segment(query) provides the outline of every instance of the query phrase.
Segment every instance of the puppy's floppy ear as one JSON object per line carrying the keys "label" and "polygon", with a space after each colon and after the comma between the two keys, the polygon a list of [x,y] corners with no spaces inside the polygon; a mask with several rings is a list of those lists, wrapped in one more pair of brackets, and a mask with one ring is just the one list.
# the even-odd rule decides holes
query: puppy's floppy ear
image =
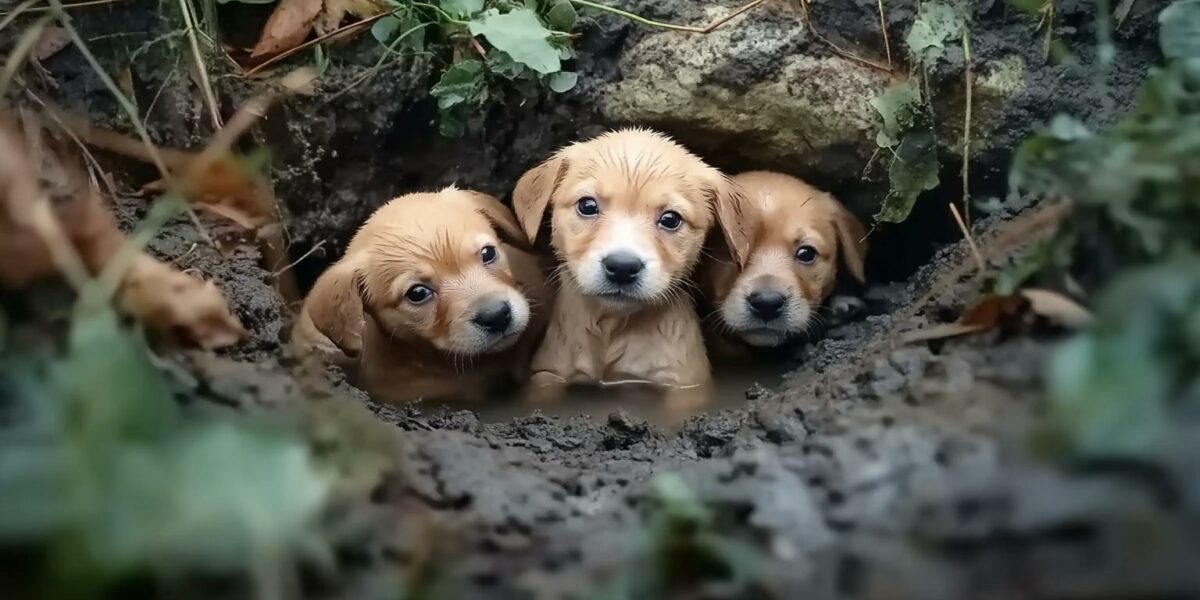
{"label": "puppy's floppy ear", "polygon": [[865,283],[864,263],[868,247],[865,227],[849,210],[835,200],[837,209],[834,215],[834,225],[836,229],[841,256],[844,263],[853,277],[860,283]]}
{"label": "puppy's floppy ear", "polygon": [[536,243],[540,226],[551,198],[561,183],[568,167],[568,161],[560,152],[527,172],[519,179],[513,193],[513,204],[516,215],[530,243]]}
{"label": "puppy's floppy ear", "polygon": [[752,211],[747,197],[742,188],[729,178],[718,173],[711,191],[712,204],[716,214],[718,225],[732,257],[739,268],[744,267],[749,255],[754,233],[756,215]]}
{"label": "puppy's floppy ear", "polygon": [[360,291],[360,281],[363,275],[362,270],[365,266],[365,258],[359,255],[344,258],[321,274],[306,298],[303,309],[317,331],[326,337],[348,357],[356,358],[362,354],[362,331],[364,326],[363,301]]}
{"label": "puppy's floppy ear", "polygon": [[475,207],[476,211],[484,215],[498,231],[500,235],[518,247],[523,247],[527,246],[525,234],[513,213],[497,199],[490,195],[473,191],[466,191]]}

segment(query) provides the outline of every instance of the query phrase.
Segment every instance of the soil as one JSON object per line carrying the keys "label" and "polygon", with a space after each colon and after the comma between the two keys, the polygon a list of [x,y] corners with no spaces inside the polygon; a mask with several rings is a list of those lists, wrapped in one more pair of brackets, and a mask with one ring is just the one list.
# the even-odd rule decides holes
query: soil
{"label": "soil", "polygon": [[[151,253],[217,281],[250,331],[250,338],[230,352],[172,355],[195,379],[187,401],[285,409],[307,395],[366,406],[393,430],[400,466],[369,499],[371,526],[344,541],[335,571],[313,574],[304,587],[310,597],[366,598],[402,575],[454,598],[661,597],[650,574],[663,573],[650,531],[663,510],[655,498],[664,473],[678,475],[709,509],[718,545],[747,553],[753,569],[682,558],[692,569],[670,582],[673,597],[877,597],[882,598],[1149,597],[1200,592],[1196,524],[1123,475],[1065,473],[1031,457],[1025,439],[1039,407],[1043,366],[1057,339],[1053,332],[988,333],[948,341],[903,345],[901,335],[925,325],[950,321],[980,295],[973,258],[945,217],[944,204],[959,192],[948,188],[927,195],[910,224],[877,231],[864,311],[778,365],[782,385],[751,388],[676,427],[663,427],[620,412],[554,418],[537,412],[494,423],[471,411],[375,405],[331,372],[302,370],[282,350],[290,312],[274,285],[284,265],[268,265],[246,234],[206,216],[202,222],[219,251],[186,219],[173,220],[150,246]],[[272,167],[294,258],[309,255],[292,269],[302,287],[317,275],[374,207],[402,192],[456,183],[504,196],[519,174],[560,145],[610,127],[591,106],[597,82],[619,76],[620,52],[645,32],[621,19],[603,16],[587,20],[579,44],[580,86],[569,95],[490,107],[460,140],[438,137],[427,92],[433,65],[414,59],[387,67],[368,83],[352,86],[374,60],[370,39],[340,48],[316,95],[287,102],[255,134],[272,151]],[[1018,51],[1030,66],[1028,86],[1006,111],[991,150],[971,158],[977,197],[1003,197],[1010,153],[1032,128],[1060,110],[1100,125],[1121,114],[1156,55],[1154,17],[1165,2],[1139,2],[1116,36],[1119,54],[1107,78],[1096,77],[1092,2],[1058,1],[1061,40],[1078,56],[1079,66],[1057,66],[1044,62],[1032,20],[1001,2],[976,2],[975,62]],[[205,113],[168,44],[160,44],[133,65],[134,89],[158,142],[178,147],[197,147],[206,136]],[[120,70],[129,52],[169,30],[153,4],[122,3],[77,14],[76,21],[104,65]],[[45,61],[55,99],[116,127],[123,122],[79,54],[69,49]],[[833,43],[879,52],[876,0],[813,3],[815,24]],[[975,225],[986,257],[1004,257],[1019,251],[1039,213],[999,214]],[[879,195],[877,183],[860,181],[858,168],[825,174],[822,183],[843,194]],[[686,21],[689,1],[620,3],[646,16]],[[891,40],[899,40],[914,16],[914,1],[887,2]],[[935,87],[960,71],[962,54],[952,52],[929,74]],[[251,83],[222,78],[219,88],[231,106],[254,90]],[[115,206],[128,227],[145,214],[141,200],[123,198]],[[760,78],[770,65],[745,65],[726,74],[732,78]],[[122,163],[119,180],[144,180],[145,170]],[[945,165],[945,181],[955,181],[960,165]],[[136,41],[112,35],[137,30]],[[797,51],[828,52],[822,45]]]}

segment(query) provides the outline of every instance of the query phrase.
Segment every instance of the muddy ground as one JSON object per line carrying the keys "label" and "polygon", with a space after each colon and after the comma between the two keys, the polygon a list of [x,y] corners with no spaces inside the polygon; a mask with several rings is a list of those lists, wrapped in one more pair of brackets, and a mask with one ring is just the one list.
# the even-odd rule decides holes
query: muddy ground
{"label": "muddy ground", "polygon": [[[1187,597],[1200,591],[1198,535],[1129,476],[1060,472],[1030,457],[1025,436],[1040,404],[1042,367],[1057,338],[1052,332],[990,333],[944,342],[901,344],[904,332],[953,319],[980,294],[973,260],[943,210],[957,188],[927,194],[910,223],[877,231],[864,311],[779,364],[783,385],[748,389],[740,408],[694,416],[678,429],[662,428],[621,413],[554,419],[537,413],[500,423],[486,423],[473,412],[375,406],[332,373],[300,368],[282,350],[290,312],[274,286],[281,270],[305,285],[333,258],[369,210],[398,193],[455,182],[503,196],[520,173],[560,144],[612,127],[592,106],[597,83],[620,76],[620,56],[645,31],[616,17],[588,20],[580,42],[581,85],[568,95],[489,109],[460,141],[437,137],[427,90],[433,66],[415,60],[389,66],[370,83],[344,90],[374,60],[369,39],[341,48],[317,95],[288,102],[255,133],[273,152],[272,171],[295,258],[308,257],[292,270],[265,261],[243,231],[206,217],[205,224],[223,250],[212,249],[185,218],[174,221],[150,244],[151,252],[219,283],[251,334],[230,352],[173,354],[196,379],[181,390],[181,398],[249,409],[285,408],[313,395],[331,402],[365,403],[392,430],[399,470],[360,507],[367,520],[341,542],[336,570],[311,574],[302,586],[311,597],[380,598],[398,576],[426,593],[462,597],[865,597],[876,598]],[[1016,51],[1032,66],[1026,86],[1006,110],[991,150],[971,159],[978,197],[1002,197],[1011,149],[1038,123],[1062,110],[1101,124],[1121,114],[1157,54],[1152,41],[1158,2],[1141,2],[1117,35],[1120,55],[1105,86],[1095,87],[1092,2],[1059,2],[1060,34],[1083,66],[1048,65],[1028,20],[999,2],[980,2],[976,60]],[[133,70],[134,85],[155,137],[164,144],[195,147],[207,136],[201,106],[169,45],[152,46]],[[77,21],[104,62],[120,67],[131,45],[110,34],[168,28],[149,3],[77,13]],[[119,127],[115,108],[77,54],[67,51],[45,62],[52,97]],[[815,22],[833,41],[865,49],[879,45],[875,0],[822,1]],[[657,491],[664,474],[677,474],[709,509],[712,522],[664,537]],[[861,156],[831,154],[816,179],[861,209],[879,201],[881,181],[861,179]],[[986,257],[999,259],[1020,251],[1039,220],[1035,210],[993,216],[975,227]],[[711,139],[681,123],[661,123],[723,168],[786,167],[750,163],[737,149],[753,139]],[[624,2],[645,15],[675,20],[688,16],[680,3]],[[729,69],[728,77],[747,80],[769,76],[769,60],[755,57]],[[251,83],[224,76],[217,86],[230,107],[256,88]],[[913,18],[913,2],[889,2],[889,27],[902,33]],[[116,205],[123,224],[132,225],[145,213],[142,199],[121,198]],[[930,73],[936,86],[956,73],[953,51],[944,72]],[[119,180],[137,182],[147,171],[124,164]],[[961,165],[945,163],[943,180],[953,181]],[[816,41],[796,52],[827,52]],[[662,540],[691,540],[663,551]]]}

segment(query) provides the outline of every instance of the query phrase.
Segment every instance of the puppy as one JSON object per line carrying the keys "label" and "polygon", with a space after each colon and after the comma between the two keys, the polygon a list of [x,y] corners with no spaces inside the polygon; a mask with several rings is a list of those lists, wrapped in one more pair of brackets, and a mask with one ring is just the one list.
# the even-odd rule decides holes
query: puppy
{"label": "puppy", "polygon": [[545,328],[545,319],[537,316],[539,307],[549,304],[544,270],[535,257],[501,241],[501,236],[523,243],[524,234],[511,212],[492,196],[451,187],[436,193],[415,193],[396,198],[376,211],[355,235],[342,259],[320,276],[305,302],[293,333],[293,342],[301,352],[315,352],[347,369],[352,380],[379,401],[394,402],[455,396],[479,398],[495,383],[507,378],[523,381],[528,375],[528,358]]}
{"label": "puppy", "polygon": [[864,227],[846,208],[830,195],[814,188],[794,177],[777,173],[758,171],[741,174],[733,178],[745,194],[750,222],[745,225],[753,240],[742,270],[718,248],[705,264],[699,277],[707,302],[712,305],[725,333],[750,346],[762,348],[778,347],[806,333],[815,321],[815,311],[833,293],[840,257],[852,277],[861,283],[864,279],[864,258],[867,251]]}
{"label": "puppy", "polygon": [[532,368],[536,384],[642,382],[679,387],[700,385],[710,380],[709,365],[698,321],[687,287],[708,231],[719,222],[736,258],[749,243],[736,227],[742,220],[736,187],[722,174],[662,134],[642,129],[625,129],[566,147],[521,177],[514,191],[514,208],[528,238],[535,241],[547,221],[550,245],[559,264],[555,274],[559,287],[545,340],[534,356]]}

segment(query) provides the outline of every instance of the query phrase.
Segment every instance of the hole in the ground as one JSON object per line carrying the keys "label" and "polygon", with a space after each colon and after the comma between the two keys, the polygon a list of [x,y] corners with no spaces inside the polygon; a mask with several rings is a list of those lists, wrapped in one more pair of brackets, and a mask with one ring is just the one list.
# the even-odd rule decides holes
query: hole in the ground
{"label": "hole in the ground", "polygon": [[[775,388],[785,374],[796,367],[792,352],[733,363],[714,360],[714,384],[708,388],[665,397],[662,391],[634,385],[573,389],[567,401],[533,407],[510,394],[479,403],[437,401],[418,406],[426,410],[467,409],[477,412],[484,422],[501,422],[530,413],[535,408],[553,415],[570,417],[587,414],[598,420],[618,410],[662,426],[675,427],[691,416],[745,405],[745,391],[757,384]],[[883,285],[903,281],[928,262],[943,245],[961,240],[961,233],[949,212],[948,203],[961,203],[960,164],[946,164],[941,174],[942,186],[921,196],[904,224],[881,224],[871,234],[871,249],[867,261],[868,286]],[[854,208],[873,205],[869,196],[886,194],[886,184],[860,182],[857,172],[848,167],[840,172],[854,176],[840,179],[808,173],[794,173],[820,188],[826,189]],[[326,267],[338,258],[359,224],[356,220],[343,231],[336,231],[323,251],[306,256],[296,264],[296,276],[303,290],[308,288]],[[375,206],[383,203],[394,194],[425,189],[412,180],[414,176],[394,173],[385,168],[373,169],[380,181]],[[998,195],[1004,182],[994,174],[972,172],[975,196]],[[410,155],[423,133],[414,131],[391,138],[394,151],[383,155]],[[759,168],[789,172],[779,165],[750,164],[738,160],[712,163],[730,173]],[[306,248],[293,248],[293,259],[300,259]],[[856,209],[865,224],[870,222],[870,215]]]}

